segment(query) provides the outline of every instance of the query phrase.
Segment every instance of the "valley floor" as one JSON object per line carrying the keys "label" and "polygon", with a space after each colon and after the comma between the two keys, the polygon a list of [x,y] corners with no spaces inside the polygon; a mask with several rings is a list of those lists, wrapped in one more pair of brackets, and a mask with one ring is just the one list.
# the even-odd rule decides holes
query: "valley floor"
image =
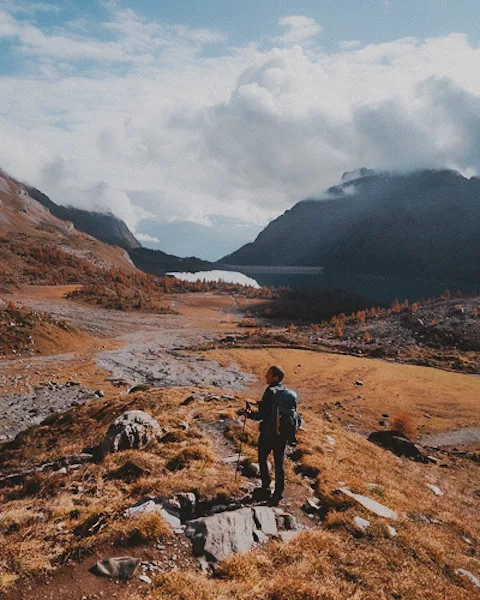
{"label": "valley floor", "polygon": [[[178,434],[170,443],[147,452],[121,453],[104,464],[87,465],[66,474],[64,481],[52,490],[42,479],[37,496],[21,486],[3,490],[0,514],[0,591],[7,598],[54,598],[58,600],[113,598],[294,600],[299,599],[448,598],[454,600],[480,597],[480,590],[461,572],[462,568],[480,579],[480,465],[450,449],[473,452],[480,450],[480,377],[366,358],[284,348],[234,348],[241,312],[228,295],[186,294],[170,298],[179,314],[122,313],[74,303],[63,298],[67,286],[22,288],[7,298],[67,321],[82,333],[58,354],[0,360],[0,434],[5,442],[24,431],[16,441],[0,448],[0,470],[6,474],[68,454],[76,454],[101,439],[111,421],[125,410],[141,408]],[[260,398],[267,366],[280,363],[286,369],[286,384],[298,391],[305,423],[297,454],[288,463],[286,508],[308,529],[291,543],[272,542],[246,555],[229,558],[213,578],[200,573],[186,541],[166,536],[160,545],[146,540],[132,548],[116,530],[123,509],[145,495],[163,495],[194,490],[198,497],[210,501],[222,494],[237,498],[248,481],[244,476],[233,482],[233,465],[223,461],[234,456],[240,440],[236,413],[246,401]],[[398,413],[407,413],[416,429],[416,437],[429,443],[436,464],[423,465],[399,458],[365,440],[365,434],[386,425]],[[96,559],[124,553],[160,563],[161,571],[151,587],[139,581],[118,585],[87,572]],[[395,538],[388,534],[386,521],[338,497],[337,488],[344,485],[354,492],[372,496],[398,513]],[[146,473],[136,482],[111,482],[108,474],[129,459],[142,463]],[[105,530],[83,540],[78,532],[89,518],[105,514]],[[255,460],[256,426],[249,423],[244,453],[249,460]],[[170,471],[168,465],[190,446],[196,450],[181,469]],[[300,508],[311,497],[325,509],[309,517]],[[359,515],[372,523],[366,533],[354,523]],[[129,395],[128,390],[142,383],[151,387]],[[203,352],[189,348],[215,344],[216,349]],[[438,497],[427,484],[438,487],[443,495]],[[184,422],[189,430],[181,435]]]}

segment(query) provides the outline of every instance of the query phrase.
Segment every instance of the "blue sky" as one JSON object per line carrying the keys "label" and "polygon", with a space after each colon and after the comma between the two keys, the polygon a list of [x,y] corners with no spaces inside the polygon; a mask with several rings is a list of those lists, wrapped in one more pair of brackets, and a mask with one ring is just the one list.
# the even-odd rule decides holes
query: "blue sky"
{"label": "blue sky", "polygon": [[[191,254],[200,228],[218,241],[225,218],[239,227],[232,241],[248,235],[304,197],[318,197],[346,171],[362,167],[398,170],[449,167],[471,176],[480,170],[480,38],[477,25],[480,14],[479,0],[381,0],[265,1],[117,0],[47,1],[0,0],[0,168],[40,188],[58,202],[88,208],[110,209],[126,221],[145,243],[165,248],[169,230],[179,232],[178,222],[193,223]],[[157,223],[163,238],[156,242],[151,223]]]}
{"label": "blue sky", "polygon": [[[461,32],[467,34],[472,42],[478,42],[480,35],[478,24],[480,9],[478,0],[401,0],[260,0],[156,0],[136,0],[132,2],[126,1],[117,2],[119,6],[130,6],[138,13],[150,19],[163,20],[171,24],[187,24],[194,28],[208,28],[225,32],[228,43],[236,45],[259,39],[265,35],[280,35],[278,23],[281,18],[293,14],[303,15],[314,19],[323,26],[322,39],[326,50],[334,50],[341,40],[359,40],[363,43],[380,43],[404,37],[434,37],[453,32]],[[27,1],[22,2],[26,7],[51,6],[52,10],[35,10],[35,22],[45,27],[63,25],[70,21],[87,17],[101,22],[107,17],[108,11],[106,4],[97,0],[58,0],[51,2],[31,2]]]}

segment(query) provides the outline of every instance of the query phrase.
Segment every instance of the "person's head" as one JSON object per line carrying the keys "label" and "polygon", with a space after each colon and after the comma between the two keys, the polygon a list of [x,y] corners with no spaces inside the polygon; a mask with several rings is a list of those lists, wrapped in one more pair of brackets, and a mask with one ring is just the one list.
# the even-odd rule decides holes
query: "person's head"
{"label": "person's head", "polygon": [[283,369],[279,366],[274,365],[269,368],[266,374],[266,380],[268,385],[275,385],[281,382],[284,377],[284,373]]}

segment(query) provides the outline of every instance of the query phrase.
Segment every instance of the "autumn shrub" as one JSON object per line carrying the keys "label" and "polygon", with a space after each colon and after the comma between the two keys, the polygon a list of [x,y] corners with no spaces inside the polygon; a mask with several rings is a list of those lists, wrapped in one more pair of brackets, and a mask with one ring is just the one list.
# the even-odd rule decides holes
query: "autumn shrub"
{"label": "autumn shrub", "polygon": [[413,436],[416,431],[416,425],[413,417],[411,413],[407,411],[403,411],[394,415],[390,421],[390,426],[392,431],[396,431],[406,436]]}

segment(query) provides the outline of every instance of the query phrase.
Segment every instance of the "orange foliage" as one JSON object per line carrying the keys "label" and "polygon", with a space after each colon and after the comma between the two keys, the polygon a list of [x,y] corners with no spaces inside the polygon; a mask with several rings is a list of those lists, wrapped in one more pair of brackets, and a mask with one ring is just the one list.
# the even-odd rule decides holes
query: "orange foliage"
{"label": "orange foliage", "polygon": [[397,431],[404,435],[411,437],[416,433],[416,425],[412,414],[406,411],[402,411],[393,416],[390,422],[390,426],[392,431]]}

